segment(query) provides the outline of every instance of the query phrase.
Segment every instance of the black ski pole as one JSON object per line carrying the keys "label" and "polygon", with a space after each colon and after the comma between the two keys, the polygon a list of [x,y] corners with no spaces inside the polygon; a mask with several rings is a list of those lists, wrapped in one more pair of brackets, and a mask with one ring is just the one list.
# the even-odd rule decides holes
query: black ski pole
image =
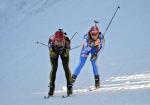
{"label": "black ski pole", "polygon": [[70,41],[73,39],[76,34],[78,34],[78,32],[75,32],[71,38]]}
{"label": "black ski pole", "polygon": [[81,45],[77,45],[79,46],[76,46],[70,49],[71,50],[81,47]]}
{"label": "black ski pole", "polygon": [[49,46],[41,42],[38,41],[35,43],[40,44],[44,46],[47,47]]}
{"label": "black ski pole", "polygon": [[120,10],[120,6],[118,6],[115,12],[108,25],[103,35],[105,35],[107,30],[108,30],[109,27],[112,22],[112,21],[114,18],[118,10],[119,8]]}

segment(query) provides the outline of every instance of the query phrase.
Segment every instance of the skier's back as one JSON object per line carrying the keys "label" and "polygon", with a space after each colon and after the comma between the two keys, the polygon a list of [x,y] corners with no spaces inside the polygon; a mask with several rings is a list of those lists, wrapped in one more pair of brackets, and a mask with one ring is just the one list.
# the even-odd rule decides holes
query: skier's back
{"label": "skier's back", "polygon": [[65,73],[67,84],[67,95],[71,95],[72,93],[72,88],[71,77],[71,73],[69,67],[69,54],[70,46],[70,42],[69,38],[65,35],[67,33],[64,33],[62,29],[59,29],[59,31],[56,31],[54,35],[51,37],[50,37],[48,42],[49,48],[50,59],[51,65],[50,80],[50,89],[48,93],[49,96],[53,96],[54,92],[55,86],[56,73],[58,65],[58,60],[59,56],[60,56]]}

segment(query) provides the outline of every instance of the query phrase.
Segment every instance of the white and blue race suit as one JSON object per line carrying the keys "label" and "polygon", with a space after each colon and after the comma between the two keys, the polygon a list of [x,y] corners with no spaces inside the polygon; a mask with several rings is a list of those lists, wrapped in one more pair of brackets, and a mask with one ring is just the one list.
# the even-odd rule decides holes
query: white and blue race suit
{"label": "white and blue race suit", "polygon": [[96,55],[96,58],[90,60],[92,65],[94,75],[99,75],[98,70],[96,63],[97,54],[104,48],[105,38],[104,40],[104,35],[100,33],[99,34],[99,35],[97,39],[98,41],[99,39],[99,42],[97,46],[94,46],[94,39],[92,42],[88,34],[85,34],[84,37],[83,45],[80,56],[80,60],[78,65],[75,70],[73,75],[78,76],[87,59],[88,56],[91,52],[91,59],[92,57],[92,56]]}

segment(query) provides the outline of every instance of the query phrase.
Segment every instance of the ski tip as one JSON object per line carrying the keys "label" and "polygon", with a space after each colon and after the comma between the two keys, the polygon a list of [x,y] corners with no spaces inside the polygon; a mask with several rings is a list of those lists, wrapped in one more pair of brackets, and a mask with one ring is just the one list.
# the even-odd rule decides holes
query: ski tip
{"label": "ski tip", "polygon": [[38,44],[40,42],[37,41],[36,43]]}
{"label": "ski tip", "polygon": [[63,98],[67,97],[63,95],[62,98]]}
{"label": "ski tip", "polygon": [[71,97],[73,95],[62,95],[62,99],[63,98]]}
{"label": "ski tip", "polygon": [[51,97],[52,96],[44,96],[44,99],[47,99]]}
{"label": "ski tip", "polygon": [[44,96],[44,99],[47,99],[47,96]]}

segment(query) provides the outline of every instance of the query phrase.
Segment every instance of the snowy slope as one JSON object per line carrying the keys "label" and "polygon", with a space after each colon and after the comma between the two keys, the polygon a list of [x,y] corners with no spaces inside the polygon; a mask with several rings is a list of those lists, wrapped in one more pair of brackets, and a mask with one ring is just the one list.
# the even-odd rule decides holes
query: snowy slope
{"label": "snowy slope", "polygon": [[[149,17],[150,19],[150,2],[147,0],[142,1],[132,0],[121,1],[109,0],[74,0],[76,1],[68,0],[5,0],[1,0],[0,3],[0,104],[5,105],[47,105],[52,104],[57,105],[62,104],[69,105],[71,104],[76,105],[91,104],[95,105],[99,104],[104,105],[145,105],[149,105],[150,101],[149,99],[150,93],[150,46],[150,32],[149,28],[150,24]],[[43,100],[43,96],[47,94],[48,88],[48,80],[50,68],[48,49],[35,43],[38,40],[47,43],[48,37],[59,28],[62,26],[70,38],[76,31],[79,33],[72,42],[72,46],[79,45],[82,41],[83,36],[93,23],[94,18],[95,19],[100,21],[101,30],[103,33],[113,13],[119,4],[121,7],[117,14],[106,35],[106,45],[98,60],[98,64],[101,77],[101,81],[104,88],[98,90],[94,92],[83,92],[86,88],[94,84],[92,69],[89,60],[86,64],[78,78],[74,88],[74,96],[67,99],[60,98],[62,93],[58,93],[62,86],[66,84],[64,73],[61,64],[60,60],[57,74],[56,87],[56,95],[53,99],[47,100]],[[80,48],[75,50],[71,51],[70,67],[72,72],[73,72],[78,63]],[[81,92],[77,90],[81,88]]]}

